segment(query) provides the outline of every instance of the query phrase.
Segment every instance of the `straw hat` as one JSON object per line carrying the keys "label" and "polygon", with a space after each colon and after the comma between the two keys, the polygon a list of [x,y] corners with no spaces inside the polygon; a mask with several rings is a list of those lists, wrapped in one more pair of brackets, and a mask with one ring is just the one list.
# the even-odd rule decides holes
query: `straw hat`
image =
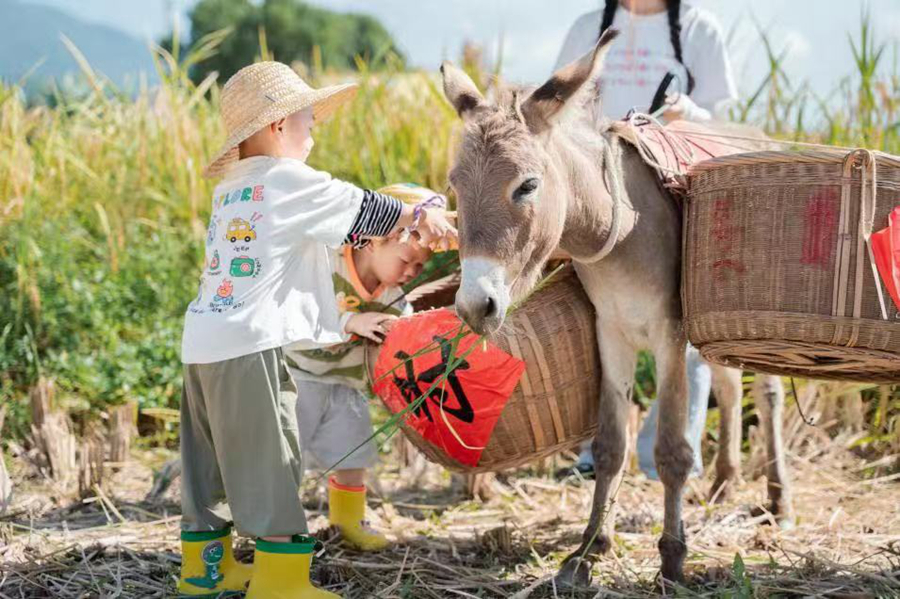
{"label": "straw hat", "polygon": [[239,159],[238,145],[268,125],[303,109],[313,107],[315,122],[322,122],[330,116],[336,108],[353,97],[359,87],[354,83],[313,89],[288,66],[282,63],[269,61],[256,63],[240,70],[227,81],[222,92],[221,109],[227,133],[226,141],[205,169],[204,176],[210,178],[222,175],[232,163]]}
{"label": "straw hat", "polygon": [[398,183],[379,188],[377,192],[384,195],[388,195],[400,200],[406,204],[413,205],[428,202],[435,206],[446,207],[446,198],[440,194],[428,188],[412,183]]}

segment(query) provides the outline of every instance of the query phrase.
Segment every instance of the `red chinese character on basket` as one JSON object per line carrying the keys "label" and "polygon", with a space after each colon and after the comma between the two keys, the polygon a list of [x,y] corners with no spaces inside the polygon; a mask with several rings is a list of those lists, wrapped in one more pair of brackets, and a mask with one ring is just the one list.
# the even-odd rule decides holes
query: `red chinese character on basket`
{"label": "red chinese character on basket", "polygon": [[[383,343],[374,371],[374,391],[394,414],[407,410],[406,421],[407,425],[461,464],[475,467],[489,441],[496,423],[525,368],[524,363],[490,343],[482,347],[477,335],[470,334],[458,341],[455,357],[452,352],[452,338],[462,329],[458,316],[443,308],[399,320]],[[466,357],[448,374],[448,366],[456,362],[461,355]],[[477,342],[478,347],[466,355]]]}
{"label": "red chinese character on basket", "polygon": [[835,238],[835,233],[837,225],[837,211],[836,204],[838,200],[837,192],[831,188],[827,188],[818,191],[811,196],[807,203],[805,212],[803,244],[802,248],[801,263],[808,265],[829,268],[836,243]]}
{"label": "red chinese character on basket", "polygon": [[713,223],[711,234],[718,258],[712,265],[715,280],[720,282],[724,280],[728,272],[735,274],[742,274],[745,270],[742,262],[732,255],[736,245],[735,238],[738,232],[736,228],[732,223],[731,201],[719,199],[714,202],[712,215]]}

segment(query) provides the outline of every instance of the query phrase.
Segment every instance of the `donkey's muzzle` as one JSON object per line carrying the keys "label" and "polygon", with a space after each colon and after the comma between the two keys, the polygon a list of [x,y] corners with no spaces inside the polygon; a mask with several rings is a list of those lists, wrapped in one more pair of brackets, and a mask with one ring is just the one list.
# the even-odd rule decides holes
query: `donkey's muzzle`
{"label": "donkey's muzzle", "polygon": [[509,303],[509,292],[505,282],[505,271],[499,263],[485,258],[468,258],[462,261],[462,281],[456,297],[456,309],[458,314],[473,331],[479,334],[491,334],[502,326]]}

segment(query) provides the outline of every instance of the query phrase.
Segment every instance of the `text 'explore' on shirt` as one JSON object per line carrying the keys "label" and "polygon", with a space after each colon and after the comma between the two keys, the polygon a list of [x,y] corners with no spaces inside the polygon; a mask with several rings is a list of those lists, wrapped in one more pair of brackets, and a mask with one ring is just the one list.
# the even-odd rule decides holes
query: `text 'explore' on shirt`
{"label": "text 'explore' on shirt", "polygon": [[327,248],[338,248],[346,239],[359,215],[365,192],[354,185],[338,180],[295,159],[259,156],[237,161],[214,190],[206,241],[205,261],[197,295],[186,311],[181,360],[185,363],[213,363],[292,344],[308,348],[331,346],[346,340],[334,299],[332,254]]}
{"label": "text 'explore' on shirt", "polygon": [[[293,367],[295,376],[299,379],[322,383],[343,384],[364,391],[368,389],[363,340],[352,340],[347,342],[325,348],[308,349],[298,346],[290,346],[284,351],[289,364]],[[345,322],[355,313],[377,312],[398,316],[411,313],[411,307],[404,299],[404,293],[400,287],[381,286],[372,291],[367,290],[357,272],[353,257],[353,249],[346,247],[331,253],[332,275],[334,294],[332,300],[341,315],[341,321]]]}
{"label": "text 'explore' on shirt", "polygon": [[[604,116],[614,119],[624,118],[633,108],[643,113],[648,111],[658,87],[668,71],[677,75],[668,91],[688,94],[687,66],[695,78],[695,88],[689,97],[691,101],[684,118],[691,120],[706,120],[712,116],[721,116],[738,96],[728,55],[725,37],[715,17],[707,11],[683,3],[681,10],[681,37],[684,65],[678,62],[672,42],[667,11],[649,15],[635,15],[620,5],[611,27],[620,31],[620,36],[613,41],[605,60],[597,83],[600,96],[600,110]],[[603,14],[603,9],[582,15],[568,33],[557,61],[557,69],[570,63],[592,50],[598,41]],[[690,114],[690,109],[703,114]]]}

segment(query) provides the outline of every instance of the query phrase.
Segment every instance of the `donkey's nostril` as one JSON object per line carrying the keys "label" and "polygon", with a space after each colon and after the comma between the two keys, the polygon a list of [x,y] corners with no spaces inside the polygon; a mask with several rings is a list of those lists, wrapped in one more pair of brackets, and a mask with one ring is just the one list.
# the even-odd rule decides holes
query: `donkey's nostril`
{"label": "donkey's nostril", "polygon": [[497,310],[497,304],[493,298],[489,296],[486,301],[485,310],[485,318],[491,318],[496,316]]}

